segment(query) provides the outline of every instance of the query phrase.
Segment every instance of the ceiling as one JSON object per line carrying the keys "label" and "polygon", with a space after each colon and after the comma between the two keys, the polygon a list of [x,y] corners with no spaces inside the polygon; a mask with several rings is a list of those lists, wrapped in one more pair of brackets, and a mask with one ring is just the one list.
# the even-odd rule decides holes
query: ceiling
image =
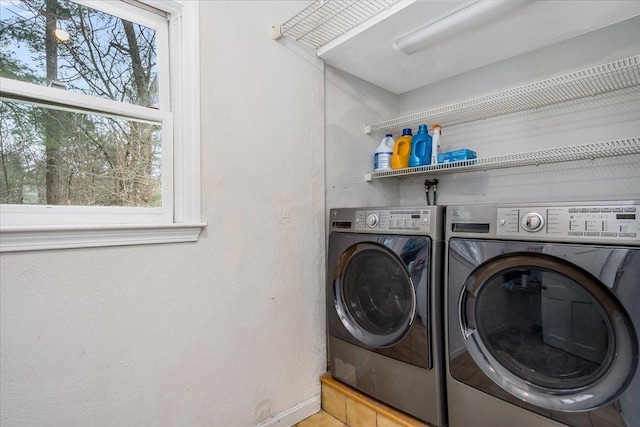
{"label": "ceiling", "polygon": [[444,18],[470,4],[469,0],[417,0],[400,2],[389,15],[372,25],[362,25],[318,49],[318,55],[331,65],[394,93],[399,94],[487,65],[528,52],[640,15],[640,1],[594,0],[531,0],[499,17],[473,27],[466,25],[456,28],[456,33],[413,54],[407,54],[393,47],[394,42],[403,37]]}

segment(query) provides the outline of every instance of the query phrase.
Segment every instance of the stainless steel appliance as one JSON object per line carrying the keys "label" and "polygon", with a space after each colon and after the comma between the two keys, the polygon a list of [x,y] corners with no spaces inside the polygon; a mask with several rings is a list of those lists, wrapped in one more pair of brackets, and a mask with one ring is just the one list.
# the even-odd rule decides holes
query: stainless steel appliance
{"label": "stainless steel appliance", "polygon": [[330,228],[326,295],[327,299],[327,320],[328,356],[331,373],[334,377],[375,398],[435,426],[446,425],[444,402],[444,350],[441,270],[444,245],[442,235],[443,209],[435,206],[420,207],[331,209],[330,214]]}
{"label": "stainless steel appliance", "polygon": [[640,426],[640,376],[638,368],[638,332],[640,328],[640,201],[614,201],[606,202],[465,206],[448,206],[446,217],[447,258],[446,262],[447,316],[447,389],[450,426],[457,426]]}

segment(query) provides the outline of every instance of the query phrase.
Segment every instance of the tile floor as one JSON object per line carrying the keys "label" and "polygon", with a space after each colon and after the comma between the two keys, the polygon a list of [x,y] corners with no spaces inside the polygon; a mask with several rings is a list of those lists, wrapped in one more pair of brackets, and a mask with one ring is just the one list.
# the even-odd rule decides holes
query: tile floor
{"label": "tile floor", "polygon": [[346,427],[346,425],[326,412],[325,411],[321,411],[302,421],[294,426],[292,427]]}
{"label": "tile floor", "polygon": [[322,384],[321,401],[322,411],[298,423],[295,427],[429,427],[428,425],[367,396],[336,380],[329,375],[324,375],[320,380]]}

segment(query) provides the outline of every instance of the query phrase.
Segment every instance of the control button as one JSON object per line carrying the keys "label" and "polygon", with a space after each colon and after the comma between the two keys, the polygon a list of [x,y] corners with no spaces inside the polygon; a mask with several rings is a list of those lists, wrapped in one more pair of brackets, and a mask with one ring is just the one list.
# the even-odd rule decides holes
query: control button
{"label": "control button", "polygon": [[581,213],[586,213],[590,212],[590,209],[588,208],[580,208],[579,211]]}
{"label": "control button", "polygon": [[636,208],[634,207],[626,207],[628,208],[624,208],[624,212],[636,212]]}
{"label": "control button", "polygon": [[544,225],[544,218],[540,214],[533,212],[524,215],[521,220],[521,225],[526,231],[533,232],[539,231]]}
{"label": "control button", "polygon": [[600,212],[600,208],[590,208],[590,212],[593,213],[598,213]]}
{"label": "control button", "polygon": [[603,237],[616,237],[617,235],[617,233],[611,232],[602,232],[601,235]]}
{"label": "control button", "polygon": [[569,231],[568,234],[570,236],[583,236],[583,232],[581,232]]}
{"label": "control button", "polygon": [[601,212],[605,213],[607,212],[611,212],[611,208],[601,208]]}
{"label": "control button", "polygon": [[368,227],[373,228],[377,226],[378,224],[378,216],[375,214],[369,214],[366,219],[366,223]]}
{"label": "control button", "polygon": [[499,225],[504,225],[506,224],[506,220],[503,218],[502,217],[499,221]]}
{"label": "control button", "polygon": [[636,233],[619,233],[619,237],[631,237],[635,238],[636,237]]}
{"label": "control button", "polygon": [[623,208],[612,208],[612,212],[623,212]]}
{"label": "control button", "polygon": [[598,232],[585,232],[584,235],[587,236],[600,236],[600,233]]}
{"label": "control button", "polygon": [[429,222],[429,218],[427,216],[425,219],[424,217],[422,221],[426,224],[430,223]]}
{"label": "control button", "polygon": [[578,208],[569,208],[569,213],[578,213]]}

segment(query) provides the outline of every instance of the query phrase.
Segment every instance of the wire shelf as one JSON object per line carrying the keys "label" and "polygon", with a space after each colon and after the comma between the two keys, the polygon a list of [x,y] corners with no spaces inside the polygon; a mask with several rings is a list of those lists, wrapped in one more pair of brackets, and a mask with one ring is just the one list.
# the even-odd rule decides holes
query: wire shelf
{"label": "wire shelf", "polygon": [[554,163],[610,157],[640,153],[640,137],[616,140],[534,151],[484,158],[449,163],[375,172],[365,172],[365,180],[370,181],[371,179],[419,175],[438,175],[465,172],[479,171]]}
{"label": "wire shelf", "polygon": [[290,36],[317,49],[349,31],[399,2],[401,0],[369,0],[365,1],[355,0],[316,0],[299,13],[280,26],[274,28],[274,38],[279,38],[283,36]]}
{"label": "wire shelf", "polygon": [[387,121],[365,126],[366,132],[389,132],[399,134],[403,128],[416,126],[423,123],[438,124],[443,127],[455,125],[526,110],[533,109],[558,103],[601,94],[640,85],[640,54],[631,57],[553,78],[453,104],[407,115]]}

